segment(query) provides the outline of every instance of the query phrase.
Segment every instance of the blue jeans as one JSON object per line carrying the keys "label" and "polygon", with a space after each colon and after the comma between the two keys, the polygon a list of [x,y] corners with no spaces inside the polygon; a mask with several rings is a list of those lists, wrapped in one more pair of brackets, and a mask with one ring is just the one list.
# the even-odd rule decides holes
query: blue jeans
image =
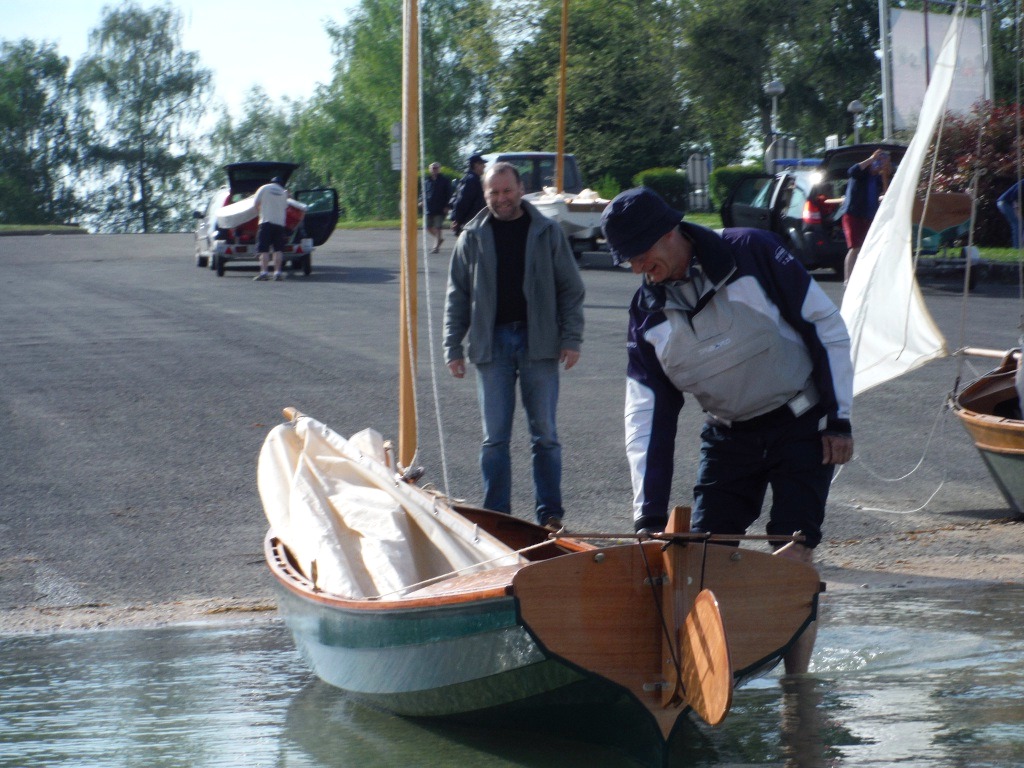
{"label": "blue jeans", "polygon": [[1009,224],[1011,232],[1011,236],[1012,248],[1020,248],[1020,224],[1016,204],[1012,202],[1003,202],[997,201],[997,207]]}
{"label": "blue jeans", "polygon": [[510,445],[518,379],[531,437],[533,478],[537,521],[542,524],[551,515],[562,517],[563,513],[560,487],[562,459],[556,426],[556,415],[559,386],[558,360],[529,360],[527,348],[527,332],[524,325],[517,323],[495,327],[492,361],[477,366],[477,388],[483,426],[483,440],[479,456],[484,488],[484,508],[511,514],[511,470]]}

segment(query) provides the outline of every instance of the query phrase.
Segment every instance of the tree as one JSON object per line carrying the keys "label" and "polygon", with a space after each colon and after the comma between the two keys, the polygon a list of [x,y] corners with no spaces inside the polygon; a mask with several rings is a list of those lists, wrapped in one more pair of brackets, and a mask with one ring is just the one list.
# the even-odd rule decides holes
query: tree
{"label": "tree", "polygon": [[[1007,246],[1010,241],[1009,228],[995,205],[997,198],[1020,178],[1018,165],[1024,147],[1017,128],[1024,120],[1024,109],[1018,106],[982,103],[968,116],[946,115],[935,165],[934,192],[970,192],[976,172],[981,174],[977,178],[974,240],[980,246]],[[926,170],[931,164],[931,157],[925,163]]]}
{"label": "tree", "polygon": [[69,128],[68,99],[68,60],[58,55],[53,45],[23,40],[0,44],[0,223],[62,223],[75,216],[75,197],[70,175],[75,158],[74,136]]}
{"label": "tree", "polygon": [[[875,54],[879,46],[878,8],[876,0],[856,0],[844,3],[808,2],[800,5],[799,19],[790,28],[794,37],[791,44],[777,46],[772,57],[772,72],[784,82],[786,90],[779,107],[781,131],[798,137],[805,153],[820,153],[828,135],[834,134],[852,143],[853,117],[846,108],[855,99],[869,106],[877,103],[880,90],[880,63]],[[882,122],[879,111],[865,115],[865,121]]]}
{"label": "tree", "polygon": [[1018,3],[1007,0],[996,0],[993,7],[992,41],[994,80],[994,96],[996,101],[1007,103],[1016,103],[1021,100],[1022,76],[1022,65],[1022,54],[1024,48],[1024,20],[1014,13],[1019,7]]}
{"label": "tree", "polygon": [[[400,0],[362,0],[346,27],[328,26],[338,60],[332,83],[318,90],[300,120],[295,146],[298,154],[308,158],[312,170],[338,187],[347,213],[354,218],[395,217],[399,206],[398,172],[391,169],[391,126],[401,120],[402,10]],[[486,101],[487,72],[493,46],[485,25],[490,0],[438,0],[422,7],[421,17],[422,132],[426,157],[453,166],[459,148],[465,144],[482,118]]]}
{"label": "tree", "polygon": [[89,213],[96,227],[108,231],[147,232],[187,229],[198,175],[205,162],[194,148],[195,138],[190,128],[205,114],[205,93],[211,82],[211,72],[198,66],[198,53],[181,51],[181,15],[167,4],[144,10],[131,2],[116,9],[106,7],[99,27],[90,33],[90,51],[75,69],[74,82],[84,97],[79,109],[84,113],[95,107],[95,122],[88,133],[86,162],[94,180],[88,199]]}
{"label": "tree", "polygon": [[322,182],[310,168],[307,159],[296,145],[296,137],[300,121],[306,108],[304,102],[285,99],[277,105],[260,86],[254,86],[246,94],[244,114],[236,120],[225,110],[221,114],[210,136],[210,145],[214,160],[206,180],[207,186],[223,183],[223,166],[229,163],[252,160],[269,160],[300,163],[299,167],[288,180],[290,190],[320,186]]}
{"label": "tree", "polygon": [[771,102],[763,87],[776,78],[784,84],[786,94],[779,102],[781,132],[796,135],[806,153],[820,150],[828,134],[848,135],[853,125],[845,106],[855,98],[870,104],[878,90],[879,66],[874,54],[878,44],[877,5],[874,0],[852,0],[838,4],[816,0],[779,4],[771,0],[719,0],[714,3],[689,0],[684,14],[682,64],[688,97],[693,103],[701,135],[709,141],[719,165],[737,162],[770,135]]}
{"label": "tree", "polygon": [[[686,116],[671,40],[679,25],[670,7],[656,0],[640,0],[636,3],[574,0],[569,10],[565,132],[566,151],[574,153],[587,180],[609,175],[625,187],[638,170],[657,166],[679,166]],[[496,80],[492,111],[495,122],[491,144],[501,151],[552,151],[556,143],[561,27],[561,3],[529,2],[513,7],[511,18],[504,20],[516,42],[503,61]]]}

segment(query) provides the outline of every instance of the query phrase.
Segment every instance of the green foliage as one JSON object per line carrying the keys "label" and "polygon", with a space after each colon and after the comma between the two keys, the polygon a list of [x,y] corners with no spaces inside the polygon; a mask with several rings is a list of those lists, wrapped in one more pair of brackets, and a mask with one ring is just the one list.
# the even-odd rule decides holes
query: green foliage
{"label": "green foliage", "polygon": [[[857,98],[869,108],[862,117],[864,138],[882,119],[877,99],[879,92],[879,62],[875,55],[879,37],[878,3],[873,0],[856,0],[848,3],[825,3],[813,2],[794,4],[799,10],[798,20],[787,28],[787,42],[772,50],[771,73],[785,84],[785,92],[779,99],[778,127],[781,132],[798,137],[804,155],[820,154],[827,136],[834,133],[852,144],[853,119],[846,106]],[[770,100],[762,94],[764,109],[770,113]]]}
{"label": "green foliage", "polygon": [[991,44],[995,100],[1001,103],[1015,103],[1020,97],[1022,68],[1024,35],[1022,28],[1024,18],[1014,18],[1014,9],[1018,7],[1014,3],[998,2],[990,6],[993,12],[993,21],[991,30],[992,40]]}
{"label": "green foliage", "polygon": [[[398,214],[400,172],[392,170],[390,151],[392,125],[401,121],[402,7],[398,0],[362,0],[346,27],[328,26],[338,60],[333,81],[320,92],[300,118],[294,142],[298,156],[307,158],[312,171],[336,185],[348,215],[354,218],[391,218]],[[423,137],[427,157],[448,165],[462,166],[459,152],[484,116],[487,73],[497,54],[485,23],[490,11],[490,0],[438,0],[421,8]]]}
{"label": "green foliage", "polygon": [[764,167],[757,165],[735,165],[719,167],[712,171],[709,181],[712,205],[716,211],[726,200],[741,177],[752,174],[764,173]]}
{"label": "green foliage", "polygon": [[13,43],[3,42],[0,46],[0,223],[17,223],[32,224],[57,223],[74,218],[76,206],[72,170],[76,155],[75,135],[69,128],[68,59],[59,56],[52,44],[37,44],[27,39]]}
{"label": "green foliage", "polygon": [[611,200],[622,191],[622,185],[610,174],[605,174],[592,187],[598,194],[603,199]]}
{"label": "green foliage", "polygon": [[688,197],[690,186],[685,173],[676,168],[654,168],[642,171],[634,176],[632,181],[635,186],[646,186],[657,192],[665,201],[668,205],[682,212],[686,211],[688,204]]}
{"label": "green foliage", "polygon": [[99,27],[90,33],[90,51],[75,69],[73,81],[82,94],[82,117],[89,117],[84,104],[97,106],[96,120],[88,120],[84,161],[94,181],[87,198],[87,217],[93,226],[103,231],[126,232],[180,231],[191,227],[190,211],[197,194],[199,170],[207,163],[193,147],[192,126],[204,114],[204,94],[211,81],[210,71],[198,67],[198,53],[181,51],[181,15],[167,4],[146,10],[131,2],[116,8],[106,7]]}
{"label": "green foliage", "polygon": [[764,93],[765,84],[779,78],[786,92],[778,99],[780,132],[797,136],[805,153],[815,153],[830,133],[846,136],[853,128],[845,106],[855,98],[871,104],[877,91],[878,63],[873,54],[878,45],[878,14],[875,0],[853,0],[847,3],[802,2],[783,4],[770,0],[721,0],[715,3],[685,3],[680,33],[683,41],[680,57],[697,128],[695,139],[711,149],[719,166],[741,161],[755,140],[764,145],[770,132],[771,98]]}
{"label": "green foliage", "polygon": [[[1010,241],[1009,227],[995,205],[999,196],[1018,180],[1018,160],[1024,148],[1017,137],[1017,121],[1024,121],[1024,107],[1003,105],[983,104],[973,115],[965,117],[947,116],[943,129],[942,141],[936,161],[934,192],[970,192],[974,175],[979,172],[976,197],[975,243],[981,246],[1007,246]],[[930,157],[925,163],[926,170],[932,165]]]}
{"label": "green foliage", "polygon": [[[191,227],[187,218],[201,188],[222,184],[224,163],[252,158],[300,162],[296,186],[336,186],[350,218],[388,219],[398,215],[399,173],[390,167],[391,128],[401,119],[402,3],[398,0],[359,0],[344,26],[327,23],[337,59],[333,78],[307,102],[273,102],[261,88],[252,89],[243,115],[221,114],[209,136],[197,135],[210,79],[197,54],[180,50],[181,17],[168,3],[142,10],[137,2],[105,8],[88,52],[69,79],[69,63],[49,44],[3,42],[0,51],[0,222],[86,220],[107,231],[157,231]],[[780,5],[773,0],[635,0],[631,3],[571,0],[569,22],[565,151],[575,154],[585,178],[606,198],[629,186],[637,168],[678,167],[692,151],[713,156],[712,202],[720,206],[731,183],[729,165],[758,152],[770,129],[771,102],[763,85],[778,78],[786,89],[778,101],[779,131],[798,137],[805,155],[818,154],[828,133],[848,141],[854,125],[845,105],[855,98],[868,105],[861,127],[861,139],[878,138],[878,12],[875,0],[852,0],[838,4],[814,0]],[[432,0],[420,10],[423,163],[438,160],[454,180],[461,176],[467,154],[474,150],[555,150],[562,5],[554,0]],[[997,98],[1013,102],[1021,59],[1020,28],[1008,3],[993,6],[993,55]],[[990,204],[1005,174],[993,172],[982,180],[980,237],[1000,241],[1005,226]],[[970,139],[962,139],[959,158],[945,161],[946,184],[963,185],[961,165],[971,162]],[[1012,136],[1016,128],[995,117],[989,130]]]}
{"label": "green foliage", "polygon": [[247,94],[245,110],[241,119],[235,120],[225,110],[220,116],[210,137],[210,144],[214,160],[205,173],[204,187],[215,188],[226,181],[222,167],[229,163],[252,160],[273,160],[299,163],[300,167],[294,172],[289,181],[289,187],[293,190],[328,186],[327,180],[312,170],[295,139],[304,108],[303,103],[286,100],[281,104],[275,104],[261,87],[255,86]]}
{"label": "green foliage", "polygon": [[[679,158],[685,120],[682,93],[673,54],[673,25],[666,16],[670,7],[652,0],[639,0],[630,4],[591,0],[574,0],[570,7],[565,120],[565,150],[575,155],[585,179],[611,175],[620,185],[627,185],[636,168],[674,164]],[[554,151],[556,145],[559,81],[561,3],[522,2],[508,9],[513,37],[523,37],[502,62],[496,79],[492,113],[497,117],[490,145],[497,151]]]}

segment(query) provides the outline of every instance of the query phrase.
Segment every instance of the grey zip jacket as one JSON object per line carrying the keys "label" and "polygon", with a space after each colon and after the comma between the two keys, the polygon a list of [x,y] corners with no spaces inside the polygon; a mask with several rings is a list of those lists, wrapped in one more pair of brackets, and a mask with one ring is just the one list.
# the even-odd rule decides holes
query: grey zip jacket
{"label": "grey zip jacket", "polygon": [[[584,321],[583,305],[585,290],[572,250],[560,226],[544,216],[524,199],[521,204],[530,217],[526,246],[525,276],[523,288],[527,301],[527,339],[528,353],[531,360],[558,359],[563,349],[579,351],[582,344]],[[489,363],[491,359],[497,296],[497,260],[490,211],[486,207],[466,225],[456,244],[449,268],[444,326],[445,362],[466,358],[474,364]]]}

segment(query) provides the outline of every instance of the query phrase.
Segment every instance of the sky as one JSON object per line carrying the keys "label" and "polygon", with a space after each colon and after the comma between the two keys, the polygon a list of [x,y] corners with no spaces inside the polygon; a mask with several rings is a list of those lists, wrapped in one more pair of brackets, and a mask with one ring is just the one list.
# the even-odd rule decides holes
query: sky
{"label": "sky", "polygon": [[[241,116],[245,92],[253,85],[260,85],[276,102],[282,98],[305,99],[311,96],[317,84],[330,82],[333,59],[330,50],[330,40],[324,29],[326,18],[344,24],[349,9],[355,7],[355,0],[170,0],[170,5],[180,12],[183,20],[182,49],[199,52],[200,66],[212,70],[214,95],[235,116]],[[99,26],[103,8],[122,6],[117,0],[0,0],[0,39],[10,41],[25,38],[56,43],[59,54],[69,58],[73,67],[88,49],[88,33]],[[134,0],[143,9],[163,4],[154,0]]]}

